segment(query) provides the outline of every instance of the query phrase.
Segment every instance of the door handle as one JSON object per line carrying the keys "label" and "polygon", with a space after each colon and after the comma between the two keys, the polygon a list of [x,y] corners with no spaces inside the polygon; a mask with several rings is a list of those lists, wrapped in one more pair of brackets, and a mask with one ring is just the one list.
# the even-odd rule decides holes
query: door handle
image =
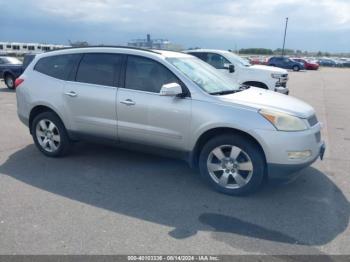
{"label": "door handle", "polygon": [[120,103],[130,106],[131,105],[135,105],[136,103],[130,99],[126,99],[126,100],[120,102]]}
{"label": "door handle", "polygon": [[73,91],[69,91],[71,92],[66,92],[65,95],[72,97],[76,97],[77,95],[78,94]]}

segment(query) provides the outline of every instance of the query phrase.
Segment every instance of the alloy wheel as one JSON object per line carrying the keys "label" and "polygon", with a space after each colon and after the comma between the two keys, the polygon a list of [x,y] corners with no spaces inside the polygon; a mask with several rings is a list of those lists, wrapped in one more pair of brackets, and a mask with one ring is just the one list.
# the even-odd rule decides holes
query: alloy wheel
{"label": "alloy wheel", "polygon": [[42,148],[46,151],[52,153],[58,150],[58,149],[60,145],[61,139],[59,131],[56,125],[51,121],[47,119],[42,119],[37,123],[36,130],[36,136],[39,143]]}
{"label": "alloy wheel", "polygon": [[236,146],[230,145],[222,145],[212,150],[209,155],[207,161],[207,168],[210,175],[213,180],[219,185],[225,188],[230,189],[236,189],[241,188],[248,184],[252,177],[253,173],[253,164],[248,154],[240,148]]}

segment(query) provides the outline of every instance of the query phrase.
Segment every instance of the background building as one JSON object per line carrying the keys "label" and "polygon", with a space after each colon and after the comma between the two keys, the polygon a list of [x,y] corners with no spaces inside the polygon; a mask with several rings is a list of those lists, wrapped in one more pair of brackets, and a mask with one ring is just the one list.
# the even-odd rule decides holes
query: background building
{"label": "background building", "polygon": [[165,39],[159,39],[161,38],[155,39],[151,39],[150,33],[146,35],[148,36],[144,39],[135,39],[130,41],[127,45],[131,47],[143,48],[152,49],[168,50],[179,51],[183,49],[184,48],[180,45],[171,43],[169,40]]}
{"label": "background building", "polygon": [[10,55],[8,54],[15,55],[19,55],[17,56],[23,55],[29,53],[35,53],[33,54],[54,50],[61,49],[69,46],[61,45],[48,44],[32,43],[26,43],[6,42],[0,42],[0,54],[3,55]]}

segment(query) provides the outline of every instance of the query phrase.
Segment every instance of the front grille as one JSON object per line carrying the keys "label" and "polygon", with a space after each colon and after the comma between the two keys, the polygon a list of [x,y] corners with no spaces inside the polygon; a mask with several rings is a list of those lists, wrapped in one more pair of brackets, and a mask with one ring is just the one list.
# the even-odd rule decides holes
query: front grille
{"label": "front grille", "polygon": [[311,116],[309,119],[308,117],[308,122],[311,127],[317,124],[318,123],[318,119],[317,119],[316,115]]}

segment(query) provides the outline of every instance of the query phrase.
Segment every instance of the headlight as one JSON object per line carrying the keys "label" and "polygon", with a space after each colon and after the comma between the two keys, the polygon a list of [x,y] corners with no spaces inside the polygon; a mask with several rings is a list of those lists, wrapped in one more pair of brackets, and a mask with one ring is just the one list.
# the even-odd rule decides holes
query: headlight
{"label": "headlight", "polygon": [[272,78],[276,78],[277,79],[281,78],[281,74],[273,73],[271,75]]}
{"label": "headlight", "polygon": [[284,113],[270,110],[262,109],[259,112],[262,116],[270,122],[277,130],[284,131],[300,131],[308,129],[308,127],[303,119]]}

